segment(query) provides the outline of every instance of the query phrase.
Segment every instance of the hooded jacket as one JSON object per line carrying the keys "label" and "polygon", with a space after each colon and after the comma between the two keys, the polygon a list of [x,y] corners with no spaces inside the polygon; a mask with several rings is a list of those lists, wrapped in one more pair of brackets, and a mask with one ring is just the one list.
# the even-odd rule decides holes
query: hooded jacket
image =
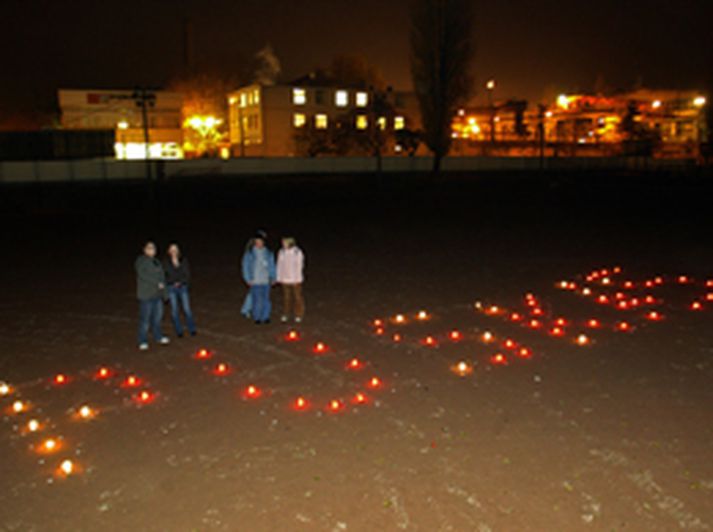
{"label": "hooded jacket", "polygon": [[135,267],[137,282],[137,298],[144,301],[164,296],[164,289],[161,285],[165,284],[165,276],[163,267],[160,261],[156,258],[152,258],[145,255],[140,255],[135,262]]}

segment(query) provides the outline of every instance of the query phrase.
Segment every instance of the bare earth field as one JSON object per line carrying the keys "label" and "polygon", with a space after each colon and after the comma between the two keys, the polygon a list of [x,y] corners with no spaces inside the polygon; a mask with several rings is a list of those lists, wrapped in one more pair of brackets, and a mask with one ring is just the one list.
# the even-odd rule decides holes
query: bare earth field
{"label": "bare earth field", "polygon": [[[135,204],[144,196],[133,188],[12,190],[3,215],[0,314],[0,379],[14,388],[0,399],[0,530],[342,531],[403,530],[448,531],[713,530],[713,301],[706,302],[706,281],[713,278],[713,215],[707,201],[713,188],[701,182],[636,176],[563,178],[508,178],[457,179],[413,189],[397,184],[376,194],[349,181],[233,185],[185,183],[173,185],[163,193],[163,226],[149,232]],[[307,317],[295,342],[285,337],[290,328],[277,323],[258,327],[238,315],[244,292],[238,266],[244,243],[259,226],[273,234],[294,233],[308,254]],[[197,338],[175,339],[167,315],[163,325],[174,341],[141,354],[135,349],[136,306],[132,265],[143,238],[152,233],[162,244],[177,237],[193,263],[193,306],[200,332]],[[77,419],[77,409],[86,403],[97,411],[94,420]],[[562,338],[550,333],[559,317],[566,319]],[[608,268],[609,284],[585,276]],[[43,453],[42,441],[55,437],[58,449]],[[57,466],[72,459],[72,474],[63,477]],[[124,385],[129,374],[143,380],[136,388]],[[35,418],[41,430],[27,434],[26,423]],[[212,374],[218,363],[228,363],[227,375]],[[113,372],[106,380],[94,375],[104,365]],[[26,401],[27,412],[12,412],[16,400]],[[576,283],[576,290],[559,289],[561,279]],[[204,361],[195,357],[201,348],[213,355]],[[541,320],[542,330],[527,326],[531,318]],[[144,404],[137,398],[144,389],[152,394]],[[324,342],[326,353],[314,353],[316,342]],[[304,410],[294,407],[298,396],[307,401]],[[59,372],[68,378],[62,385],[52,381]],[[615,330],[622,320],[631,325],[628,331]],[[600,294],[610,296],[609,304],[596,303]],[[586,334],[587,345],[576,345],[579,334]],[[383,335],[372,322],[384,319]],[[462,361],[465,376],[452,371]],[[644,286],[660,275],[664,283]],[[529,292],[537,304],[525,304]],[[510,338],[519,349],[503,345]]]}

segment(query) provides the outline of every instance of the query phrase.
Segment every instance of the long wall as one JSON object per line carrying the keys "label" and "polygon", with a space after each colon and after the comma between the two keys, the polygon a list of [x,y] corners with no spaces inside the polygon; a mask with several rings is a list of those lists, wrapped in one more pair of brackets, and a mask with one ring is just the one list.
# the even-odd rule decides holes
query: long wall
{"label": "long wall", "polygon": [[[376,172],[376,162],[374,158],[363,157],[327,158],[252,158],[221,160],[215,159],[151,162],[154,177],[159,172],[167,179],[186,177],[219,176],[232,176],[330,174],[354,174]],[[148,165],[143,161],[119,161],[112,159],[12,162],[0,162],[0,183],[42,183],[82,181],[109,181],[136,180],[145,178]],[[683,171],[695,168],[695,160],[667,160],[632,158],[593,158],[550,158],[545,160],[546,169],[558,171],[574,170],[619,170]],[[534,171],[540,168],[539,158],[485,157],[452,157],[443,160],[444,171],[466,172],[471,171]],[[432,160],[428,157],[384,157],[382,171],[389,173],[428,172],[431,168]]]}

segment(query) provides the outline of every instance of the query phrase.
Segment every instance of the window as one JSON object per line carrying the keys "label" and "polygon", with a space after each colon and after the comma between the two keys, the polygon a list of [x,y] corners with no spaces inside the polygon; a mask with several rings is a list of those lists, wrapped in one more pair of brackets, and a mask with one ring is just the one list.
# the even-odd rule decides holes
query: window
{"label": "window", "polygon": [[259,89],[255,89],[254,91],[253,100],[256,105],[260,103],[260,93]]}
{"label": "window", "polygon": [[356,120],[356,128],[362,130],[366,129],[368,125],[368,119],[366,115],[357,115]]}
{"label": "window", "polygon": [[293,125],[296,129],[297,128],[303,127],[306,123],[306,118],[305,114],[301,113],[295,113],[293,116]]}
{"label": "window", "polygon": [[315,123],[315,128],[320,129],[326,129],[328,126],[328,116],[325,114],[317,114],[316,116],[315,114],[315,118],[314,125]]}
{"label": "window", "polygon": [[293,104],[298,105],[302,105],[306,104],[306,90],[302,88],[293,88],[292,95],[292,100]]}
{"label": "window", "polygon": [[349,102],[348,91],[344,90],[338,90],[335,94],[335,105],[338,107],[346,107]]}
{"label": "window", "polygon": [[324,105],[325,101],[324,94],[324,90],[320,89],[316,89],[314,94],[315,104],[320,105]]}
{"label": "window", "polygon": [[387,122],[386,117],[382,116],[377,119],[377,122],[379,129],[384,130],[385,130],[387,126]]}
{"label": "window", "polygon": [[394,129],[399,130],[404,129],[405,127],[405,118],[402,116],[396,116],[394,119]]}
{"label": "window", "polygon": [[366,92],[357,92],[356,95],[356,106],[361,107],[366,107],[368,104],[368,93]]}
{"label": "window", "polygon": [[240,96],[240,107],[245,107],[246,105],[246,99],[247,101],[246,95],[245,93],[241,93]]}

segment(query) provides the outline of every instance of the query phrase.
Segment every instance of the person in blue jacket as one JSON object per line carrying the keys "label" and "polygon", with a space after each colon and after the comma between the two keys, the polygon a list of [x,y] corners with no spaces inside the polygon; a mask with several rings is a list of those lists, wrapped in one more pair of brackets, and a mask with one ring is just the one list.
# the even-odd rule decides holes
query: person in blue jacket
{"label": "person in blue jacket", "polygon": [[270,289],[276,280],[276,269],[274,256],[271,251],[267,248],[264,233],[260,232],[257,236],[250,241],[242,259],[242,277],[249,287],[249,295],[252,307],[251,314],[256,324],[265,324],[270,322],[271,307],[270,296]]}

